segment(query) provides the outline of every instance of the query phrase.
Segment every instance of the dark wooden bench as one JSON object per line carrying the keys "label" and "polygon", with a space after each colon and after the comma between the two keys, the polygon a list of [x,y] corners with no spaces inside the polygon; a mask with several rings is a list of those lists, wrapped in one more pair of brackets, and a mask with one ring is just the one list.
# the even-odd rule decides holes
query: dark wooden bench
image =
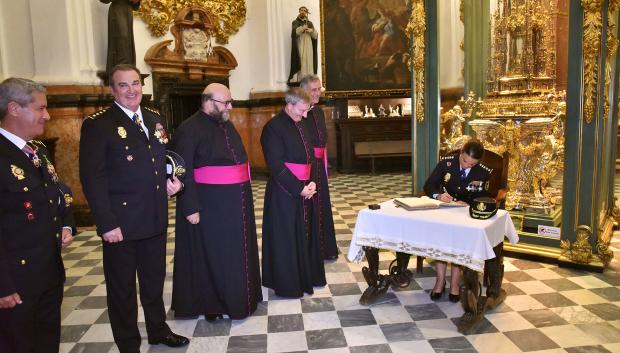
{"label": "dark wooden bench", "polygon": [[371,162],[371,173],[375,175],[375,158],[398,157],[411,156],[411,140],[391,140],[389,141],[368,141],[354,142],[354,153],[357,158],[370,158]]}

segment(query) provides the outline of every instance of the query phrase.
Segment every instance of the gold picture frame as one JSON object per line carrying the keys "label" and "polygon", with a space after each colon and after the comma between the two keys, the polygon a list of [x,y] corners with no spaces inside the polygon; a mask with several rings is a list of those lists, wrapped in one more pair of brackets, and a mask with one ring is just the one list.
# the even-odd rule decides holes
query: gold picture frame
{"label": "gold picture frame", "polygon": [[321,16],[322,74],[327,98],[352,97],[403,97],[411,95],[410,48],[409,41],[405,32],[409,19],[409,10],[403,0],[320,0]]}

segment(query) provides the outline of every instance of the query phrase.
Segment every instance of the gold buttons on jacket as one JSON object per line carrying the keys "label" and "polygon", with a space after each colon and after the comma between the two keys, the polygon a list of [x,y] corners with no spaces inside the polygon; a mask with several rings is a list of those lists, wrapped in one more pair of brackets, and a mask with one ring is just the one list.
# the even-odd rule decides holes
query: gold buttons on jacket
{"label": "gold buttons on jacket", "polygon": [[24,187],[23,190],[24,192],[28,192],[29,191],[28,187]]}
{"label": "gold buttons on jacket", "polygon": [[155,159],[153,158],[151,159],[154,164],[155,160]]}
{"label": "gold buttons on jacket", "polygon": [[26,260],[23,259],[20,261],[21,265],[25,265],[26,264]]}
{"label": "gold buttons on jacket", "polygon": [[53,204],[53,200],[50,199],[49,202],[51,204]]}
{"label": "gold buttons on jacket", "polygon": [[122,203],[124,207],[125,206],[127,205],[127,202],[124,202]]}
{"label": "gold buttons on jacket", "polygon": [[158,175],[158,171],[155,171],[155,175]]}
{"label": "gold buttons on jacket", "polygon": [[157,184],[156,189],[159,190],[160,188],[159,184],[158,186]]}
{"label": "gold buttons on jacket", "polygon": [[148,145],[148,149],[151,149],[151,145]]}

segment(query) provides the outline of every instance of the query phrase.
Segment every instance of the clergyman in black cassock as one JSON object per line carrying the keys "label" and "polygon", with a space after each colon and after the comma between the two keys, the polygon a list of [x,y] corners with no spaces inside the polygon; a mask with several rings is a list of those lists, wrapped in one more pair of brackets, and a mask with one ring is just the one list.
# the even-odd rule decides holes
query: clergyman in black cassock
{"label": "clergyman in black cassock", "polygon": [[71,243],[74,230],[73,219],[63,197],[59,192],[61,185],[45,145],[38,141],[30,141],[35,137],[42,134],[46,122],[50,117],[46,109],[47,103],[44,87],[32,81],[18,78],[10,78],[0,83],[0,218],[0,352],[23,353],[33,353],[58,352],[60,340],[61,306],[65,273],[60,249]]}
{"label": "clergyman in black cassock", "polygon": [[165,311],[162,297],[165,276],[166,234],[168,221],[167,198],[180,190],[181,182],[175,178],[171,180],[166,178],[165,149],[168,138],[159,115],[148,109],[141,109],[142,89],[139,70],[132,65],[117,65],[110,74],[110,87],[115,99],[110,108],[99,112],[85,119],[82,125],[80,147],[80,176],[84,192],[95,219],[97,230],[103,241],[103,262],[107,293],[108,313],[115,341],[121,353],[139,353],[141,339],[137,324],[136,273],[140,288],[140,298],[144,313],[149,343],[178,347],[188,344],[188,339],[173,333],[165,322]]}
{"label": "clergyman in black cassock", "polygon": [[286,107],[264,126],[261,137],[262,148],[270,174],[265,193],[264,214],[262,229],[262,265],[263,285],[274,290],[276,295],[284,297],[301,297],[304,292],[313,294],[313,286],[322,286],[326,284],[323,262],[313,220],[313,198],[316,192],[316,184],[311,179],[311,165],[313,158],[312,147],[303,118],[309,109],[310,97],[300,88],[293,88],[285,95]]}
{"label": "clergyman in black cassock", "polygon": [[321,96],[321,82],[317,75],[310,75],[305,77],[300,81],[300,85],[311,97],[313,108],[307,113],[306,122],[313,148],[314,157],[315,157],[312,167],[313,179],[316,183],[317,193],[313,198],[315,211],[314,221],[316,222],[317,236],[319,240],[322,257],[325,259],[334,259],[338,257],[338,249],[336,241],[334,225],[328,181],[327,152],[326,146],[327,142],[327,131],[324,112],[318,104]]}
{"label": "clergyman in black cassock", "polygon": [[185,189],[178,198],[177,208],[172,307],[177,317],[191,317],[203,314],[207,320],[213,320],[225,313],[232,319],[242,319],[252,314],[262,300],[260,272],[252,191],[249,177],[248,158],[240,137],[234,126],[229,119],[229,111],[232,107],[231,93],[226,86],[214,83],[207,86],[202,95],[201,109],[186,120],[175,130],[172,149],[184,158],[186,165]]}

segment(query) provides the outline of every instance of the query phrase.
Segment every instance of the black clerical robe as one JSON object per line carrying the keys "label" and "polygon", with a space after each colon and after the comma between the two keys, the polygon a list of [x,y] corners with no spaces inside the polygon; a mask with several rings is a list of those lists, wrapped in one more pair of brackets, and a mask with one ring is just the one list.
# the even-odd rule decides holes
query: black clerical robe
{"label": "black clerical robe", "polygon": [[[226,184],[206,184],[198,178],[200,168],[212,166],[241,166],[249,161],[239,135],[230,121],[225,122],[198,111],[179,126],[175,132],[172,147],[186,161],[187,173],[184,180],[185,189],[178,198],[177,208],[172,307],[178,317],[193,316],[203,314],[227,314],[233,319],[243,319],[256,310],[257,305],[262,299],[253,199],[250,181]],[[196,225],[190,224],[186,217],[196,212],[200,213],[200,222]]]}
{"label": "black clerical robe", "polygon": [[262,253],[263,285],[273,289],[277,295],[285,297],[301,297],[304,292],[313,294],[313,286],[322,286],[326,284],[325,275],[319,242],[316,236],[313,219],[313,201],[304,199],[300,194],[304,187],[310,180],[300,180],[284,163],[311,164],[314,158],[311,143],[305,121],[296,123],[283,110],[268,122],[262,130],[261,143],[270,174],[265,193],[264,215],[262,230]]}
{"label": "black clerical robe", "polygon": [[322,257],[325,259],[332,259],[338,257],[338,250],[335,235],[335,233],[328,181],[327,168],[327,152],[326,148],[327,140],[327,132],[324,113],[320,107],[315,105],[311,111],[307,114],[307,124],[315,158],[312,166],[313,179],[316,183],[317,187],[317,193],[313,199],[316,212],[314,220],[317,224],[316,226]]}

